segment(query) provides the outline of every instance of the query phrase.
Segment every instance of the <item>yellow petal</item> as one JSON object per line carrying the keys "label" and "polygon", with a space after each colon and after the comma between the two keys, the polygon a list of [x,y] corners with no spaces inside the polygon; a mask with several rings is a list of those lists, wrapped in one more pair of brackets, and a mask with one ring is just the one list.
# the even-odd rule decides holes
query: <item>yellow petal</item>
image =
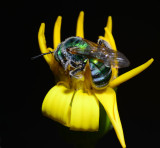
{"label": "yellow petal", "polygon": [[[39,29],[38,36],[39,48],[40,46],[41,53],[46,53],[50,51],[51,50],[53,50],[51,48],[47,48],[45,37],[44,33],[45,35],[45,23],[42,23]],[[46,61],[50,66],[52,62],[53,64],[53,55],[52,54],[48,54],[43,56]]]}
{"label": "yellow petal", "polygon": [[74,98],[73,99],[71,111],[71,116],[70,127],[72,130],[87,131],[97,131],[99,127],[99,103],[95,96],[94,95],[90,95],[86,93],[85,94],[82,90],[78,90],[75,94]]}
{"label": "yellow petal", "polygon": [[119,116],[119,115],[117,107],[116,95],[115,91],[111,88],[107,87],[108,88],[104,91],[95,91],[95,94],[98,99],[101,103],[106,111],[107,114],[112,124],[115,131],[120,142],[122,146],[122,147],[126,147],[125,142],[123,131],[121,123]]}
{"label": "yellow petal", "polygon": [[42,111],[44,115],[56,121],[57,121],[66,126],[69,126],[70,118],[70,114],[71,108],[70,104],[74,93],[74,91],[67,88],[64,85],[60,84],[59,84],[50,89],[50,90],[45,97],[45,98],[42,105]]}
{"label": "yellow petal", "polygon": [[110,15],[108,18],[107,25],[104,29],[105,31],[104,38],[103,36],[99,36],[99,38],[107,41],[111,46],[113,50],[117,50],[116,46],[115,41],[112,34],[112,18]]}
{"label": "yellow petal", "polygon": [[106,26],[111,33],[112,33],[112,17],[110,15],[108,18],[107,25],[108,26]]}
{"label": "yellow petal", "polygon": [[84,38],[84,30],[83,26],[84,22],[84,13],[85,12],[81,11],[78,18],[77,22],[76,35],[77,36]]}
{"label": "yellow petal", "polygon": [[[112,33],[112,17],[110,16],[108,17],[107,26],[105,28],[105,34],[103,38],[103,36],[99,36],[99,38],[108,42],[111,46],[113,50],[117,50],[116,46]],[[117,77],[118,73],[118,69],[113,67],[112,68],[112,78],[110,79],[115,79]]]}
{"label": "yellow petal", "polygon": [[109,39],[102,36],[99,36],[99,40],[100,39],[107,41],[109,44]]}
{"label": "yellow petal", "polygon": [[60,16],[59,15],[55,23],[54,28],[53,35],[53,39],[54,49],[58,48],[57,47],[61,42],[61,27],[62,17]]}
{"label": "yellow petal", "polygon": [[111,46],[113,50],[117,50],[115,42],[112,34],[108,28],[108,27],[103,28],[105,29],[105,34],[104,38],[108,39]]}
{"label": "yellow petal", "polygon": [[[116,78],[118,74],[118,69],[113,67],[112,68],[112,75],[111,80]],[[99,36],[99,40],[100,39],[107,41],[109,44],[109,42],[108,38],[102,37],[104,36]]]}
{"label": "yellow petal", "polygon": [[113,67],[112,68],[112,75],[111,80],[115,79],[116,77],[117,79],[118,73],[118,69]]}
{"label": "yellow petal", "polygon": [[140,66],[137,67],[121,75],[109,83],[109,86],[113,88],[130,79],[137,75],[143,71],[151,65],[154,60],[153,58],[151,59],[145,63]]}

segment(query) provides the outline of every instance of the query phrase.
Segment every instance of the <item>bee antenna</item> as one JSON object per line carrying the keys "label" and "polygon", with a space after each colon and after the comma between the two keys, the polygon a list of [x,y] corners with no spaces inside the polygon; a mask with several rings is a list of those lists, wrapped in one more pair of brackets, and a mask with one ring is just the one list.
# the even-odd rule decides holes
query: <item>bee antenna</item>
{"label": "bee antenna", "polygon": [[32,57],[31,56],[31,60],[34,60],[44,55],[50,54],[54,52],[52,51],[47,52],[49,53],[43,53],[39,55]]}

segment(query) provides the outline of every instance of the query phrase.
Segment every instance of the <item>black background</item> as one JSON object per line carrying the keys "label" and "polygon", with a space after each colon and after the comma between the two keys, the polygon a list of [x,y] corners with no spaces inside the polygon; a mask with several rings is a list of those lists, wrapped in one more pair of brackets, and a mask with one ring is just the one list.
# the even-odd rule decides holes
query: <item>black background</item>
{"label": "black background", "polygon": [[[82,9],[85,13],[85,20],[84,24],[85,38],[90,40],[96,42],[99,35],[103,35],[107,19],[110,14],[113,18],[113,35],[115,39],[118,50],[122,52],[127,56],[131,63],[130,67],[119,70],[121,74],[142,64],[151,58],[155,59],[154,63],[149,68],[139,75],[118,87],[117,97],[119,112],[123,127],[127,147],[156,147],[160,146],[159,139],[159,112],[160,103],[159,98],[159,60],[160,40],[159,36],[160,32],[159,28],[160,8],[158,4],[152,2],[139,4],[138,2],[118,3],[117,2],[109,3],[107,1],[87,3],[82,1],[62,2],[64,1],[48,3],[47,1],[34,3],[24,2],[14,2],[1,5],[1,55],[1,70],[2,68],[1,83],[2,93],[0,101],[0,145],[2,148],[19,147],[35,147],[44,148],[57,147],[56,144],[60,147],[71,146],[59,137],[56,127],[56,123],[42,116],[41,111],[41,105],[44,97],[48,90],[55,85],[51,71],[43,58],[40,58],[34,61],[30,61],[30,57],[40,54],[37,37],[38,30],[41,23],[45,21],[46,27],[46,38],[48,47],[52,47],[52,36],[54,23],[58,15],[62,15],[62,40],[68,37],[75,35],[77,17]],[[121,147],[113,129],[97,143],[96,147]]]}

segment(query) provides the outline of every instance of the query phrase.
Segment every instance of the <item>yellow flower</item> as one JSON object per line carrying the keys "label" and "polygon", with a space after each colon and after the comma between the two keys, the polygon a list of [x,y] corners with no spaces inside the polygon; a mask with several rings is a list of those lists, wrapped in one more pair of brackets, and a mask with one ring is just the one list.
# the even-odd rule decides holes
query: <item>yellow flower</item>
{"label": "yellow flower", "polygon": [[[142,65],[133,69],[133,70],[127,72],[119,76],[118,75],[118,68],[112,68],[112,76],[110,81],[107,87],[102,90],[97,90],[91,87],[91,79],[90,70],[88,64],[87,65],[84,73],[84,77],[82,79],[70,78],[68,73],[66,73],[62,67],[55,59],[53,54],[48,54],[43,56],[49,65],[57,81],[57,85],[50,89],[45,98],[42,105],[42,110],[43,114],[52,119],[68,127],[72,130],[83,131],[98,131],[99,129],[100,107],[101,103],[104,108],[110,120],[120,142],[122,147],[126,147],[123,131],[118,111],[116,98],[116,94],[114,90],[117,86],[135,76],[150,66],[154,59],[151,59]],[[54,51],[61,42],[61,38],[60,34],[61,30],[61,25],[62,17],[58,16],[57,20],[56,20],[54,28],[53,37],[54,49],[47,47],[44,33],[45,29],[45,24],[43,23],[41,24],[38,35],[39,46],[42,53],[46,53],[50,51]],[[100,36],[99,38],[107,41],[111,45],[112,49],[117,50],[115,42],[112,33],[112,19],[109,15],[107,24],[105,28],[104,27],[105,32],[104,36]],[[84,13],[85,12],[81,11],[77,23],[76,36],[84,38],[83,26],[84,18]]]}

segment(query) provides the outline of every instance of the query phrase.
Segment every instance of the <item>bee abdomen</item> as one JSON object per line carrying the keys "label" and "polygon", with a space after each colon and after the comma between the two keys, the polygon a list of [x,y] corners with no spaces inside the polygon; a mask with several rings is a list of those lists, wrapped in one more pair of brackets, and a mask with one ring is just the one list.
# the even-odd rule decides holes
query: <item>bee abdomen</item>
{"label": "bee abdomen", "polygon": [[92,80],[93,83],[96,88],[101,88],[107,85],[111,77],[112,72],[110,67],[107,67],[104,65],[105,64],[95,59],[91,59],[89,60],[90,68],[91,72]]}

